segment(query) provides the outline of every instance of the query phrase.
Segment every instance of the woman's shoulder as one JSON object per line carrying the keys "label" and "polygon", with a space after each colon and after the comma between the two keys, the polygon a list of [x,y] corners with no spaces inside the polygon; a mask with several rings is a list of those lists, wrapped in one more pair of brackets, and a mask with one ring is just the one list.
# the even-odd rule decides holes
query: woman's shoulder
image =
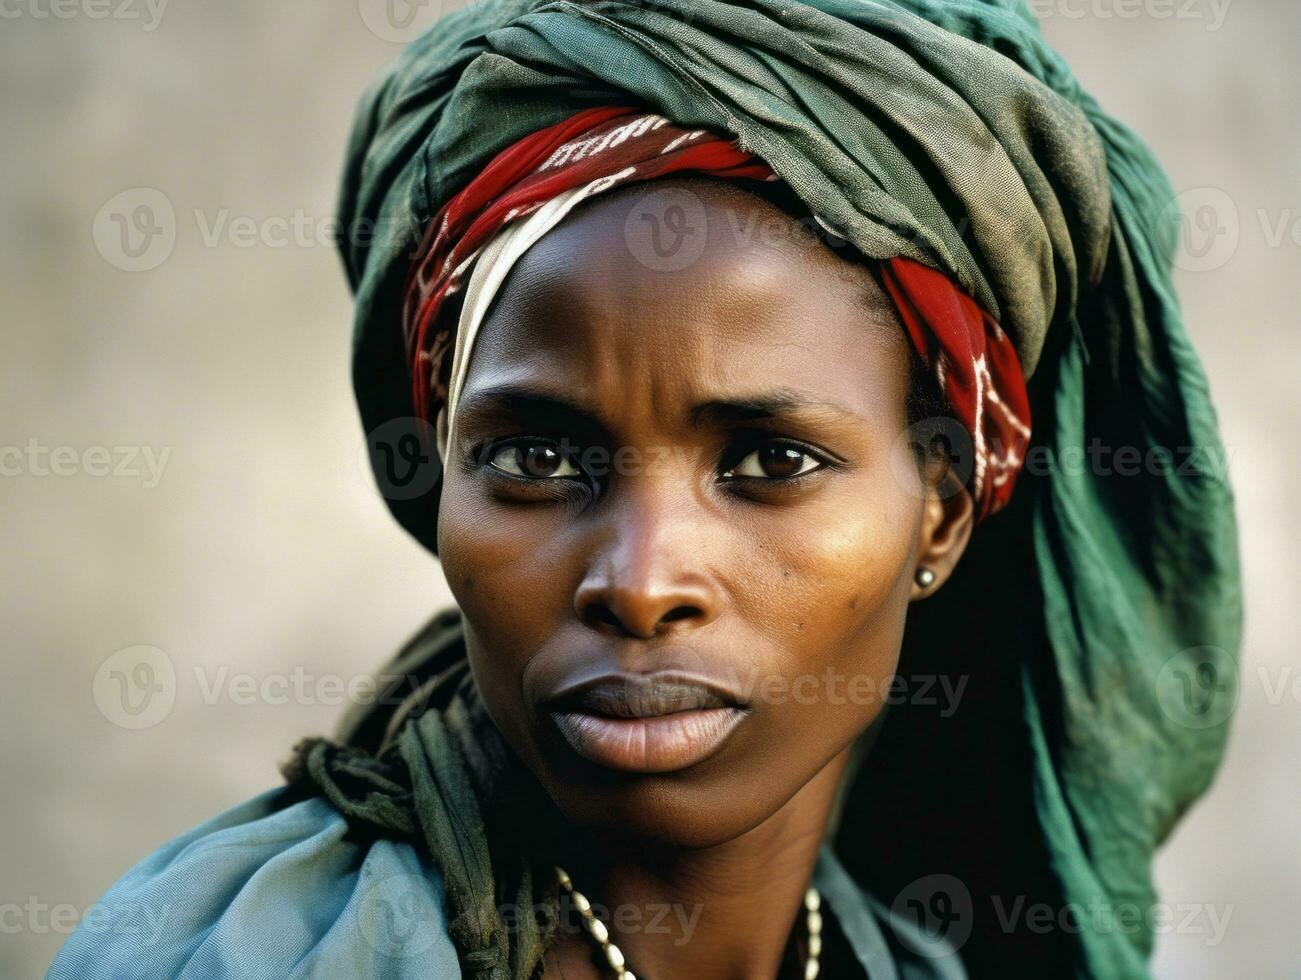
{"label": "woman's shoulder", "polygon": [[205,980],[301,977],[460,977],[458,958],[448,935],[441,875],[410,845],[393,840],[355,840],[342,816],[320,797],[294,802],[281,790],[268,791],[209,820],[161,847],[132,868],[89,910],[50,968],[47,980],[95,978],[201,978]]}

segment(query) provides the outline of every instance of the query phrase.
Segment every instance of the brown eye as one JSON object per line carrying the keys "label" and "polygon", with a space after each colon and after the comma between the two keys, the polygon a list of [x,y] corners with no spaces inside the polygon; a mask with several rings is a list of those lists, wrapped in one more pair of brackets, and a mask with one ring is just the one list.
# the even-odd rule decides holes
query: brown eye
{"label": "brown eye", "polygon": [[793,444],[773,442],[751,452],[734,467],[722,475],[726,478],[788,479],[820,468],[824,464],[810,453]]}
{"label": "brown eye", "polygon": [[565,454],[552,444],[533,441],[522,441],[502,445],[495,450],[489,459],[490,465],[512,476],[535,479],[547,479],[578,476],[582,475]]}

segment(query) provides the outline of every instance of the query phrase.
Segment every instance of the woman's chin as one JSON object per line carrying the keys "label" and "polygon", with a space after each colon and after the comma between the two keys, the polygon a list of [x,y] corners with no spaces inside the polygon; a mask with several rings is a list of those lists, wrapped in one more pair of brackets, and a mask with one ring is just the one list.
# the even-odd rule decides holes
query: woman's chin
{"label": "woman's chin", "polygon": [[699,849],[721,845],[755,828],[780,807],[782,801],[757,797],[755,783],[747,780],[739,789],[728,784],[736,781],[723,778],[691,778],[678,774],[616,774],[597,783],[548,782],[547,791],[567,821],[577,828],[613,842],[634,842],[641,847],[673,849]]}

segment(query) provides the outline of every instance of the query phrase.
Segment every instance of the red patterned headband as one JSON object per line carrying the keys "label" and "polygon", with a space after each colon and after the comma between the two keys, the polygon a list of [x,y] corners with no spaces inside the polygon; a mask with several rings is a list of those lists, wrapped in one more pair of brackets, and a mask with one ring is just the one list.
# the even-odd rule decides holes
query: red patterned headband
{"label": "red patterned headband", "polygon": [[[484,246],[507,224],[538,209],[563,192],[600,182],[594,193],[676,172],[691,171],[724,178],[779,179],[765,162],[710,131],[682,129],[661,116],[631,107],[609,106],[588,109],[520,140],[497,154],[482,172],[442,207],[429,224],[408,283],[403,312],[403,327],[411,369],[415,415],[427,420],[449,397],[440,377],[441,364],[453,345],[455,322],[439,315],[446,299],[460,291]],[[1011,341],[992,318],[942,273],[904,257],[880,262],[883,282],[925,364],[933,371],[953,413],[971,434],[973,457],[969,484],[980,519],[1000,509],[1009,499],[1029,441],[1029,407],[1024,377]]]}

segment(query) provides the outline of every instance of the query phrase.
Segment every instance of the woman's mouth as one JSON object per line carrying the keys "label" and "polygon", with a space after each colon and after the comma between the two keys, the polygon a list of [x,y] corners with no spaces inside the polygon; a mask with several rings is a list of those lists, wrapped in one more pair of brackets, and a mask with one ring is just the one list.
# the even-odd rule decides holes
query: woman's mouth
{"label": "woman's mouth", "polygon": [[716,751],[748,712],[741,703],[725,693],[694,680],[658,675],[627,674],[603,677],[564,691],[544,705],[564,739],[578,755],[596,764],[619,771],[650,773],[675,771],[697,763]]}

